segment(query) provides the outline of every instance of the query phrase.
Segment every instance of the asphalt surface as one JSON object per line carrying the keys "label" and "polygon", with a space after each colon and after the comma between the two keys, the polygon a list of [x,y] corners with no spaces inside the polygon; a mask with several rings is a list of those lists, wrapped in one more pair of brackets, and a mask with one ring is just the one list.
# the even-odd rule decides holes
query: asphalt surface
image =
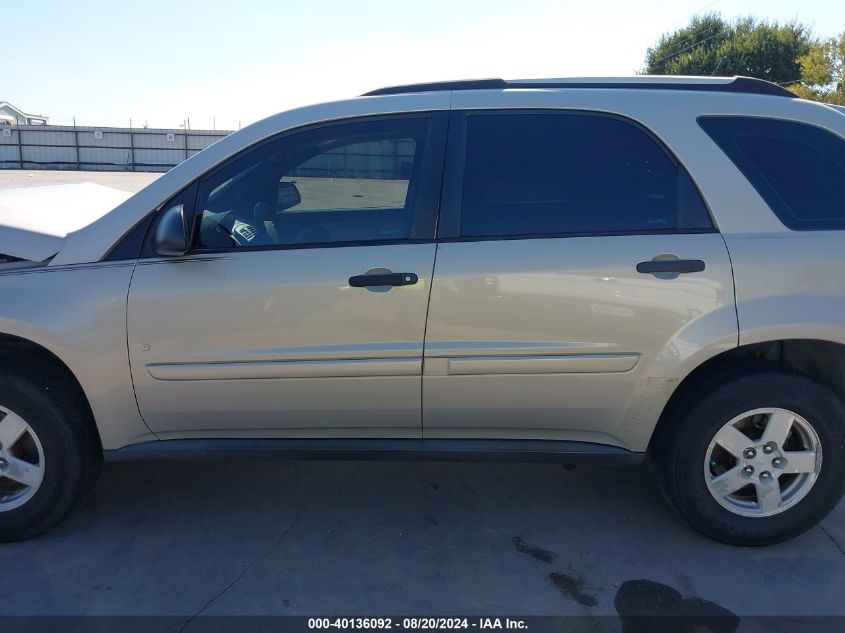
{"label": "asphalt surface", "polygon": [[[51,533],[29,542],[0,545],[0,615],[172,615],[186,626],[198,615],[389,615],[393,614],[564,615],[616,615],[660,605],[677,613],[753,616],[845,615],[845,502],[817,527],[787,544],[749,550],[717,544],[690,530],[664,503],[644,468],[580,466],[576,470],[545,464],[375,462],[261,462],[109,464],[93,494],[65,523]],[[0,188],[25,174],[29,185],[90,180],[134,191],[155,176],[147,174],[80,174],[0,171]]]}

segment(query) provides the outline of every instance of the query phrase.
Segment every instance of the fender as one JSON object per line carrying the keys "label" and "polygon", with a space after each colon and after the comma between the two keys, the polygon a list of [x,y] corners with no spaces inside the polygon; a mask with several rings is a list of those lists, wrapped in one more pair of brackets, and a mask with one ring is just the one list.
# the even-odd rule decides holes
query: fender
{"label": "fender", "polygon": [[126,298],[134,262],[115,262],[87,266],[30,268],[0,272],[0,294],[16,299],[4,303],[0,311],[0,332],[25,339],[46,349],[64,363],[78,380],[90,404],[104,449],[115,449],[131,443],[155,438],[141,418],[135,400],[129,366],[126,339]]}
{"label": "fender", "polygon": [[738,307],[739,318],[742,329],[740,333],[740,344],[744,345],[783,339],[813,339],[845,344],[845,323],[842,319],[845,314],[845,297],[829,295],[805,293],[763,297],[743,302]]}

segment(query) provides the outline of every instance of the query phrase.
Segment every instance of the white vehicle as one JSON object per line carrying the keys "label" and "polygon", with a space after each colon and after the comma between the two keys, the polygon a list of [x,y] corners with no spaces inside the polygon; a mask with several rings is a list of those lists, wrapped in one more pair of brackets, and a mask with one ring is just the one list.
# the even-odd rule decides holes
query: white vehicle
{"label": "white vehicle", "polygon": [[381,89],[362,97],[285,112],[232,134],[191,158],[125,201],[105,199],[94,189],[56,199],[56,190],[22,192],[0,209],[0,468],[0,539],[26,538],[56,526],[94,483],[102,461],[214,456],[478,458],[637,463],[650,459],[669,502],[698,530],[724,542],[747,545],[779,542],[814,526],[840,499],[845,485],[845,113],[841,108],[803,101],[778,86],[749,78],[640,78],[457,82]]}

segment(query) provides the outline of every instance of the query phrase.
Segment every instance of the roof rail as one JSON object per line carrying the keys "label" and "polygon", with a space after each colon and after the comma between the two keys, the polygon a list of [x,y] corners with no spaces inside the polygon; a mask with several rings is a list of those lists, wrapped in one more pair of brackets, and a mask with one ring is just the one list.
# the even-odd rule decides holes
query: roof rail
{"label": "roof rail", "polygon": [[463,90],[506,89],[552,89],[557,88],[626,89],[641,90],[645,89],[701,91],[768,95],[795,98],[796,95],[780,85],[760,79],[742,76],[727,78],[663,76],[652,75],[620,78],[588,79],[513,80],[509,81],[498,78],[424,83],[395,86],[377,89],[366,93],[361,96],[376,96],[423,92]]}

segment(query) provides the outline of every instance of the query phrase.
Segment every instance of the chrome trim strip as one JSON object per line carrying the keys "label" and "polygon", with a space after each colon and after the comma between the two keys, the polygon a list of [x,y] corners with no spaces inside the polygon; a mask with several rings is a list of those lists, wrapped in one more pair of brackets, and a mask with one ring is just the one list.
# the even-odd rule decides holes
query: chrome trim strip
{"label": "chrome trim strip", "polygon": [[590,341],[519,341],[487,340],[471,341],[425,341],[425,353],[427,357],[492,356],[545,356],[568,355],[575,353],[590,353],[614,347],[614,344]]}
{"label": "chrome trim strip", "polygon": [[522,374],[600,373],[626,372],[634,368],[639,360],[639,354],[587,354],[581,355],[535,356],[498,356],[448,358],[448,375]]}
{"label": "chrome trim strip", "polygon": [[395,376],[421,376],[422,363],[420,358],[399,360],[393,359],[369,359],[318,361],[279,361],[153,364],[147,365],[148,372],[154,379],[166,381],[233,380],[307,378],[364,377]]}
{"label": "chrome trim strip", "polygon": [[411,360],[419,359],[423,351],[422,341],[398,341],[394,342],[375,342],[296,346],[271,348],[211,350],[207,351],[202,350],[193,352],[188,356],[188,360],[194,363],[232,362],[263,362],[359,360],[368,359],[381,360],[402,358]]}

